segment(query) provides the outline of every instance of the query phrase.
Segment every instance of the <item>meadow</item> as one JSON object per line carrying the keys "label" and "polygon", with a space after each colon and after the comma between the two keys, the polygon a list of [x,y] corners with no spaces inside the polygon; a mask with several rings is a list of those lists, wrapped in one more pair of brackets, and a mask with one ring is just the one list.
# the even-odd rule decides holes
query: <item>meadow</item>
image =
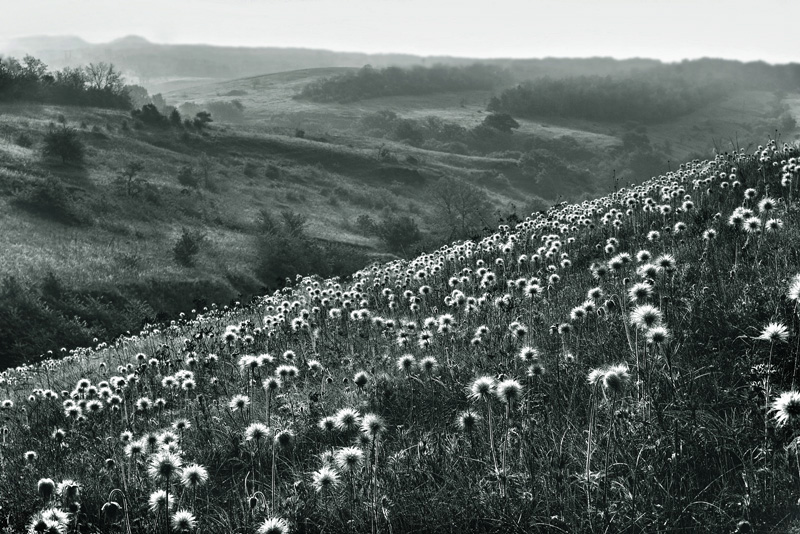
{"label": "meadow", "polygon": [[371,264],[346,280],[298,276],[292,285],[245,305],[199,307],[170,321],[85,348],[64,349],[63,357],[1,374],[0,524],[8,532],[233,532],[267,534],[305,532],[762,532],[797,530],[800,408],[797,375],[800,352],[800,211],[798,207],[799,147],[772,141],[754,150],[739,150],[681,164],[675,170],[593,200],[559,205],[477,240],[458,241],[412,259]]}

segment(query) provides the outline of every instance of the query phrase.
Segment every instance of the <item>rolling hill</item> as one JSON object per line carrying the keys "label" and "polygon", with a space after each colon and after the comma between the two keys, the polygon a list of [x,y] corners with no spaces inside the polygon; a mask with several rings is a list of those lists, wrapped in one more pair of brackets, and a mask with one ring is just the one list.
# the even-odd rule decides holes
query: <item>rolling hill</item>
{"label": "rolling hill", "polygon": [[797,390],[800,286],[800,212],[797,207],[800,147],[776,142],[677,166],[675,170],[597,199],[554,207],[475,241],[460,241],[416,258],[372,265],[346,281],[310,276],[245,306],[212,307],[50,361],[0,373],[4,434],[0,502],[3,525],[13,530],[184,531],[267,533],[308,532],[512,532],[795,531],[800,394]]}

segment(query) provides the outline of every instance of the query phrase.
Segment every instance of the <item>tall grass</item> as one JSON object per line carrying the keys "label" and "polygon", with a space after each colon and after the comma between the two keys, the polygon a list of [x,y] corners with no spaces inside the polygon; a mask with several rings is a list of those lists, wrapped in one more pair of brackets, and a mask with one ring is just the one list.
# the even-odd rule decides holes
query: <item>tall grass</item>
{"label": "tall grass", "polygon": [[[2,375],[0,501],[11,531],[51,521],[70,531],[155,532],[163,530],[217,532],[612,532],[788,530],[800,484],[797,451],[798,394],[792,392],[798,349],[797,279],[800,256],[797,201],[798,147],[771,143],[752,154],[736,153],[681,166],[679,170],[597,200],[557,207],[476,242],[459,242],[412,260],[370,266],[348,283],[311,277],[248,305],[204,311],[35,366],[12,369]],[[187,482],[187,465],[196,463],[208,473],[203,484]],[[41,479],[64,481],[50,497],[36,489]],[[775,199],[769,209],[756,203],[766,198]]]}

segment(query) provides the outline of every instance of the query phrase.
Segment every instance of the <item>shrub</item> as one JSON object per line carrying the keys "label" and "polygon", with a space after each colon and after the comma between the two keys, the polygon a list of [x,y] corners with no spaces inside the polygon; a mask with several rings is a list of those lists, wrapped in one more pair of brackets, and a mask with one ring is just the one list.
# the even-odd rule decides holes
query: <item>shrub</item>
{"label": "shrub", "polygon": [[178,240],[173,249],[174,258],[177,263],[184,267],[192,267],[195,265],[196,257],[200,251],[201,245],[205,239],[204,235],[197,231],[193,231],[183,228],[181,237]]}
{"label": "shrub", "polygon": [[61,158],[62,164],[69,162],[78,163],[82,163],[85,155],[85,148],[76,130],[67,126],[63,126],[59,128],[50,129],[44,138],[44,143],[43,152],[45,156]]}
{"label": "shrub", "polygon": [[36,215],[68,224],[79,224],[87,222],[87,218],[77,209],[74,198],[60,180],[52,176],[29,184],[12,199],[13,204]]}
{"label": "shrub", "polygon": [[29,134],[23,132],[16,137],[14,141],[16,145],[25,148],[31,148],[34,144],[33,140]]}
{"label": "shrub", "polygon": [[200,181],[200,176],[195,174],[191,165],[183,165],[179,170],[177,177],[178,183],[186,187],[190,187],[196,189],[199,187]]}

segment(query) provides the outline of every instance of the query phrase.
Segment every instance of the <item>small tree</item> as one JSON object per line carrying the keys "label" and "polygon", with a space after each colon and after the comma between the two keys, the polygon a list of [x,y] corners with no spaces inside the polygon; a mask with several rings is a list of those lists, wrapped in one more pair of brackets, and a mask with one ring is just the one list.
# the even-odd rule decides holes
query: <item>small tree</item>
{"label": "small tree", "polygon": [[188,165],[183,165],[180,169],[177,176],[177,179],[180,184],[186,187],[190,187],[196,189],[198,188],[200,181],[200,177],[196,175],[193,170],[192,166]]}
{"label": "small tree", "polygon": [[202,233],[193,231],[183,228],[182,234],[173,249],[174,259],[180,265],[186,267],[191,267],[195,265],[196,257],[200,251],[200,247],[205,237]]}
{"label": "small tree", "polygon": [[169,116],[169,120],[173,127],[178,128],[182,126],[182,118],[180,113],[175,107],[171,112]]}
{"label": "small tree", "polygon": [[199,130],[201,130],[207,126],[207,124],[213,122],[211,118],[211,114],[206,111],[201,111],[196,114],[193,122],[194,126]]}
{"label": "small tree", "polygon": [[135,192],[134,187],[138,181],[136,177],[144,168],[143,162],[138,161],[132,161],[127,163],[125,167],[120,172],[119,179],[125,184],[127,196],[131,196]]}
{"label": "small tree", "polygon": [[422,234],[415,220],[408,216],[386,218],[377,228],[377,233],[391,252],[407,255],[411,252],[411,247],[422,240]]}
{"label": "small tree", "polygon": [[66,164],[67,162],[80,163],[84,160],[85,148],[76,130],[65,125],[58,128],[51,128],[44,138],[43,155],[61,158],[62,164]]}

